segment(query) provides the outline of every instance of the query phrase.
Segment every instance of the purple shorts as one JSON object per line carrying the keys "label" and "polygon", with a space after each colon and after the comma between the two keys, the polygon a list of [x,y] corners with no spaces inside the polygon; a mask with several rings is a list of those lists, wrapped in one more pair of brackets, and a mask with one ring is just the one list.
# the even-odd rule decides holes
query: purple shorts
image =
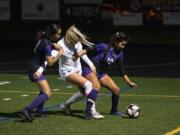
{"label": "purple shorts", "polygon": [[44,80],[46,80],[45,74],[40,74],[42,75],[38,78],[34,78],[32,74],[28,74],[28,76],[30,80],[30,81],[34,82],[38,82]]}
{"label": "purple shorts", "polygon": [[[93,71],[87,66],[83,66],[82,69],[82,75],[85,77]],[[100,79],[107,74],[103,72],[97,72],[97,78]]]}

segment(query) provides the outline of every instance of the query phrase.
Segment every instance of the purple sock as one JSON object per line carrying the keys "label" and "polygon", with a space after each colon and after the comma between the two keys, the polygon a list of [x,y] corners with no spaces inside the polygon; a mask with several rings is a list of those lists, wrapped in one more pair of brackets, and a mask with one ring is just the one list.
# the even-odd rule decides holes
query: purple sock
{"label": "purple sock", "polygon": [[[37,111],[38,112],[42,112],[44,104],[45,104],[45,101],[43,102],[37,106],[36,112]],[[41,91],[39,94],[39,96],[43,94]]]}
{"label": "purple sock", "polygon": [[42,112],[43,110],[43,106],[44,108],[45,100],[44,102],[37,106],[36,112],[37,111],[38,112]]}
{"label": "purple sock", "polygon": [[112,107],[111,111],[113,112],[117,112],[118,110],[118,108],[119,96],[118,96],[114,94],[112,94]]}
{"label": "purple sock", "polygon": [[98,91],[94,89],[91,89],[93,90],[89,93],[87,99],[88,97],[86,109],[87,111],[91,111],[92,106],[94,103],[97,97]]}
{"label": "purple sock", "polygon": [[31,111],[36,108],[41,104],[47,100],[48,98],[49,97],[45,94],[40,94],[39,96],[35,98],[31,104],[26,108],[30,111]]}

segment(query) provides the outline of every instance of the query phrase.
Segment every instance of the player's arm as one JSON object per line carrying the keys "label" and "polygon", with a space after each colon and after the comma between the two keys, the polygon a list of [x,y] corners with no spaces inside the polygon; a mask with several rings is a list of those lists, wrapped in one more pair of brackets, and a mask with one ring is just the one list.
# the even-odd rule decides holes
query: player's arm
{"label": "player's arm", "polygon": [[119,61],[118,64],[118,69],[119,69],[123,79],[130,87],[135,88],[137,87],[137,84],[135,82],[131,81],[131,80],[128,76],[125,70],[125,68],[123,62],[124,61]]}
{"label": "player's arm", "polygon": [[[44,62],[37,70],[33,75],[35,78],[39,78],[43,72],[44,72],[48,64],[47,60],[46,62],[45,60]],[[62,49],[58,51],[56,51],[56,52],[52,54],[52,53],[51,51],[51,56],[45,56],[47,57],[51,57],[49,58],[53,60],[49,60],[55,63],[58,59],[59,61],[59,59],[62,55],[63,53],[63,49]]]}
{"label": "player's arm", "polygon": [[[64,51],[63,52],[63,48],[60,47],[61,49],[60,48],[58,52],[56,48],[56,50],[52,50],[50,55],[48,54],[49,55],[45,57],[51,57],[49,58],[50,60],[49,61],[52,61],[54,63],[61,57]],[[48,62],[47,59],[37,70],[33,75],[35,78],[39,78],[43,72],[44,71],[45,71],[47,64],[48,66]],[[54,58],[54,62],[53,60]]]}
{"label": "player's arm", "polygon": [[82,49],[75,53],[73,57],[75,57],[72,59],[76,60],[76,59],[81,57],[82,56],[87,54],[93,51],[94,49],[95,51],[95,47],[90,47],[92,48],[89,47],[85,47],[87,48]]}
{"label": "player's arm", "polygon": [[123,78],[128,85],[133,88],[139,87],[138,86],[135,82],[131,81],[127,74],[126,73],[123,77]]}
{"label": "player's arm", "polygon": [[77,48],[76,47],[77,51],[77,54],[79,54],[78,58],[79,57],[89,66],[92,71],[96,74],[96,68],[92,62],[88,57],[86,54],[88,52],[84,49],[82,49],[82,45],[79,41]]}
{"label": "player's arm", "polygon": [[57,43],[52,43],[53,48],[56,50],[62,49],[62,47]]}
{"label": "player's arm", "polygon": [[[55,57],[51,55],[51,49],[47,49],[46,58],[46,60],[48,65],[51,66],[56,63],[63,54],[64,53],[64,49],[59,45],[59,46],[58,50],[57,48],[58,52]],[[55,44],[54,42],[53,46]]]}
{"label": "player's arm", "polygon": [[78,50],[80,51],[76,52],[75,53],[73,56],[73,60],[75,61],[76,60],[87,53],[86,50]]}
{"label": "player's arm", "polygon": [[82,60],[89,66],[92,71],[92,72],[96,74],[97,72],[96,73],[96,68],[92,62],[88,57],[86,54],[82,56],[81,55]]}

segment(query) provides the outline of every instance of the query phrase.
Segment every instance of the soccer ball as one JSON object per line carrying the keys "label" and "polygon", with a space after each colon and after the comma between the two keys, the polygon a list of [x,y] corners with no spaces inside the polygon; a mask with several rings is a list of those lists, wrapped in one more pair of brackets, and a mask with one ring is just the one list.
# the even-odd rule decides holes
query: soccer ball
{"label": "soccer ball", "polygon": [[140,115],[140,107],[136,104],[131,104],[127,106],[126,111],[127,115],[131,118],[138,118]]}

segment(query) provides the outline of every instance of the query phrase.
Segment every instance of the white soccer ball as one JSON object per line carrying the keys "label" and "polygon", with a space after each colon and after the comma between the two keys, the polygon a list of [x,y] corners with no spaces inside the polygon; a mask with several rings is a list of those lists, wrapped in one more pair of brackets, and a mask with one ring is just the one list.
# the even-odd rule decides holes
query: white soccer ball
{"label": "white soccer ball", "polygon": [[52,57],[56,57],[59,52],[60,51],[58,51],[54,49],[52,50],[51,51],[51,55]]}
{"label": "white soccer ball", "polygon": [[127,106],[126,111],[127,115],[131,118],[138,118],[140,115],[140,107],[136,104],[131,104]]}

